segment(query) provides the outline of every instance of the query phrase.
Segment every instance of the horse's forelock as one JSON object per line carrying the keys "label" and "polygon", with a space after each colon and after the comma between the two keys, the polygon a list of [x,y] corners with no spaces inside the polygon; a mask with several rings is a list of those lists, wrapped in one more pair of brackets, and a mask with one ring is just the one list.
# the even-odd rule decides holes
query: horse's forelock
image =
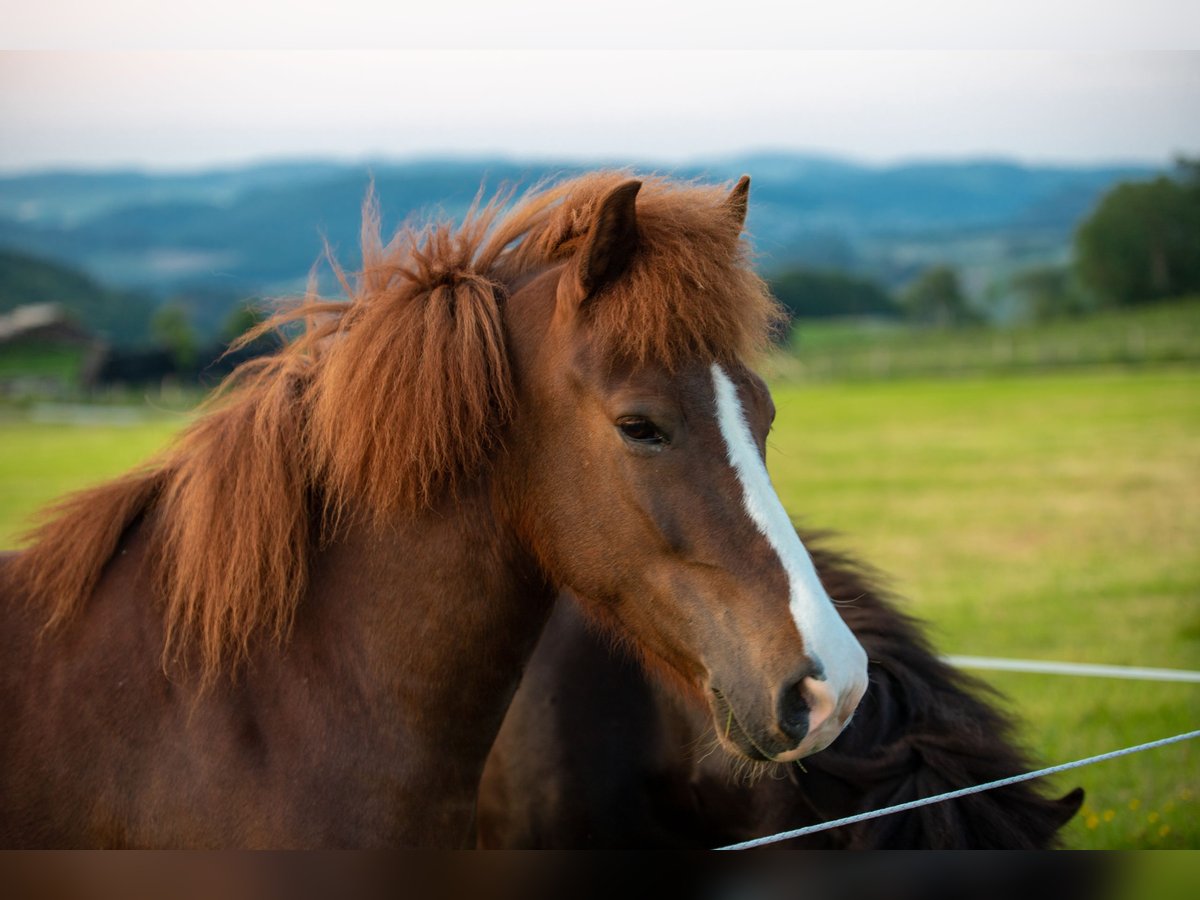
{"label": "horse's forelock", "polygon": [[[637,194],[636,211],[639,240],[627,270],[586,310],[593,338],[613,354],[641,362],[656,361],[672,369],[686,361],[750,360],[765,348],[782,318],[781,310],[753,269],[749,247],[742,236],[745,184],[740,181],[732,196],[726,188],[645,176]],[[491,251],[497,276],[511,281],[531,271],[573,258],[583,246],[602,200],[630,178],[628,172],[600,172],[569,181],[527,199],[497,230]],[[508,242],[504,248],[494,248],[498,241]]]}

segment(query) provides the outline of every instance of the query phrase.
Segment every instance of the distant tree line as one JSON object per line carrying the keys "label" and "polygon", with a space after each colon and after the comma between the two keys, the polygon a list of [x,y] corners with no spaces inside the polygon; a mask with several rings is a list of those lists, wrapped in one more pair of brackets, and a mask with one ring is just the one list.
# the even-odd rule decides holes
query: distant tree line
{"label": "distant tree line", "polygon": [[771,287],[776,297],[793,318],[821,318],[855,316],[898,317],[902,312],[893,299],[883,287],[868,279],[836,271],[799,269],[783,272],[771,281]]}
{"label": "distant tree line", "polygon": [[1200,160],[1178,159],[1174,172],[1148,180],[1121,183],[1105,194],[1090,215],[1077,227],[1074,238],[1074,259],[1070,265],[1036,267],[1017,274],[1009,286],[1021,299],[1026,318],[1037,321],[1083,314],[1102,308],[1140,306],[1200,293]]}
{"label": "distant tree line", "polygon": [[281,339],[272,332],[234,350],[229,349],[230,344],[262,320],[262,313],[250,303],[236,309],[227,317],[218,340],[202,341],[190,319],[185,304],[175,302],[165,304],[152,316],[151,327],[154,345],[131,348],[107,346],[96,356],[84,379],[92,386],[104,384],[155,384],[167,379],[213,386],[243,362],[259,356],[275,352],[281,344]]}
{"label": "distant tree line", "polygon": [[915,323],[935,327],[955,327],[979,322],[983,318],[969,303],[956,270],[949,266],[934,266],[926,270],[911,284],[895,297],[880,284],[870,279],[841,272],[804,269],[785,271],[771,281],[773,293],[793,319],[813,319],[847,317],[896,319],[905,318]]}
{"label": "distant tree line", "polygon": [[958,327],[981,323],[984,317],[970,305],[957,271],[951,266],[939,265],[927,269],[901,293],[899,300],[900,307],[911,321],[922,325],[940,328]]}
{"label": "distant tree line", "polygon": [[1200,160],[1180,159],[1172,176],[1163,175],[1150,181],[1122,183],[1106,194],[1095,211],[1077,230],[1075,243],[1076,267],[1080,281],[1106,305],[1139,305],[1200,291]]}
{"label": "distant tree line", "polygon": [[[1200,293],[1200,160],[1180,159],[1173,172],[1147,181],[1125,182],[1110,190],[1074,233],[1074,260],[1068,265],[1042,265],[1018,272],[1006,281],[1006,292],[1017,301],[1021,317],[1037,321],[1086,313],[1099,308],[1140,305]],[[774,293],[794,319],[841,317],[902,317],[923,326],[945,328],[983,323],[988,317],[970,302],[958,272],[950,265],[933,265],[923,271],[895,295],[871,279],[839,272],[801,269],[782,272],[771,282]]]}

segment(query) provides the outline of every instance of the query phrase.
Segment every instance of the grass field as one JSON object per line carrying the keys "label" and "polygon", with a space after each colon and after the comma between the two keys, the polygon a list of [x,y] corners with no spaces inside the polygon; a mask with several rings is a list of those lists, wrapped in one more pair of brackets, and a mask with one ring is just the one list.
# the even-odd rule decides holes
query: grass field
{"label": "grass field", "polygon": [[[1200,370],[1142,369],[940,380],[787,384],[775,388],[779,416],[770,442],[772,473],[787,506],[804,524],[842,531],[841,544],[889,574],[945,652],[1200,669]],[[1047,765],[1193,729],[1200,723],[1200,686],[1022,675],[989,675],[1024,721],[1027,745]],[[1200,847],[1200,748],[1194,742],[1091,767],[1061,779],[1062,790],[1081,783],[1089,793],[1086,812],[1070,827],[1069,842],[1078,847]],[[140,424],[77,426],[0,420],[0,546],[11,546],[23,518],[42,501],[135,464],[164,443],[183,418],[161,416]]]}
{"label": "grass field", "polygon": [[[1196,370],[1120,372],[948,381],[902,381],[776,387],[779,414],[770,444],[773,475],[786,504],[800,522],[842,531],[842,544],[891,575],[916,612],[931,623],[939,648],[951,653],[1198,669],[1200,665],[1200,374]],[[988,676],[1027,723],[1027,744],[1049,765],[1200,727],[1200,686],[1007,674]],[[1070,773],[1059,782],[1064,789],[1080,783],[1088,790],[1087,809],[1070,831],[1072,845],[1084,847],[1200,847],[1200,746],[1192,742]]]}
{"label": "grass field", "polygon": [[50,379],[66,384],[79,383],[87,352],[82,347],[62,346],[44,346],[35,344],[26,345],[6,346],[0,357],[0,383],[13,378],[38,379]]}
{"label": "grass field", "polygon": [[0,421],[0,549],[15,546],[19,535],[29,524],[29,517],[50,500],[118,473],[145,460],[166,443],[185,420],[181,415],[156,414],[146,418],[140,416],[115,424],[103,424],[92,417],[79,424],[38,421],[39,417],[11,409]]}

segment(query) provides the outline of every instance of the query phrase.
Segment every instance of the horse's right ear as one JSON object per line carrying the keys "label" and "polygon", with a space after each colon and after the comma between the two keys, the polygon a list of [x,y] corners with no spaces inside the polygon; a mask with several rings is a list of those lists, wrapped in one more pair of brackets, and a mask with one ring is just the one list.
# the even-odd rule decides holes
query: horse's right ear
{"label": "horse's right ear", "polygon": [[736,221],[738,226],[739,232],[744,226],[747,213],[750,179],[749,175],[742,175],[724,202],[725,207]]}
{"label": "horse's right ear", "polygon": [[610,191],[599,204],[578,261],[578,277],[583,299],[587,300],[624,273],[637,246],[638,236],[636,213],[636,196],[642,185],[641,181],[631,180],[622,183]]}

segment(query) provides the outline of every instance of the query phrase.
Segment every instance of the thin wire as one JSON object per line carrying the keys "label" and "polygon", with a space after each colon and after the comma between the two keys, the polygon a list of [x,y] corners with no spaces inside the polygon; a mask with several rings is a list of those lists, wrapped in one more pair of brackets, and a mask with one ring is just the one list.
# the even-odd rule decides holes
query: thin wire
{"label": "thin wire", "polygon": [[980,670],[1007,671],[1042,674],[1117,678],[1121,679],[1200,683],[1200,671],[1158,668],[1119,666],[1034,660],[982,657],[954,655],[943,657],[946,662],[959,667]]}
{"label": "thin wire", "polygon": [[905,811],[1055,774],[1088,765],[1200,737],[1200,729],[1189,732],[1067,763],[986,783],[896,805],[717,848],[719,850],[740,850],[753,848]]}

